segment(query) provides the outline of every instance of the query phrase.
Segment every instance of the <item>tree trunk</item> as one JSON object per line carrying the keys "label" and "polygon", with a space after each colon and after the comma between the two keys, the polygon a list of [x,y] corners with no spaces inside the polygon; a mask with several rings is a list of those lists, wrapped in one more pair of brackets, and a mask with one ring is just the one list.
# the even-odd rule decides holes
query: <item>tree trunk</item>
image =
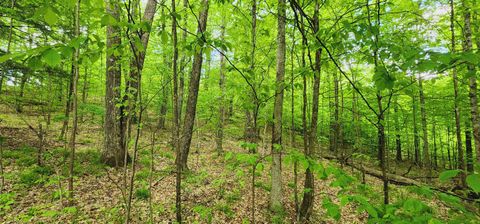
{"label": "tree trunk", "polygon": [[[189,92],[187,100],[186,109],[183,128],[182,139],[182,158],[181,163],[184,170],[188,169],[187,164],[188,158],[192,137],[193,128],[195,121],[197,100],[198,98],[198,91],[199,87],[203,56],[203,48],[204,46],[200,46],[200,48],[195,50],[194,59],[189,84]],[[209,0],[202,0],[201,12],[200,12],[198,28],[197,32],[197,36],[202,38],[201,44],[203,45],[205,40],[204,33],[206,30],[208,13],[209,5]]]}
{"label": "tree trunk", "polygon": [[[382,102],[383,97],[379,89],[376,94],[378,110],[377,115],[377,126],[378,151],[380,164],[382,175],[383,184],[384,204],[389,204],[389,199],[388,180],[386,166],[387,166],[386,151],[385,133],[384,122],[385,122],[384,115],[384,111],[383,107]],[[369,7],[368,0],[366,5],[367,9],[369,23],[371,32],[374,33],[374,43],[373,56],[375,68],[375,72],[377,72],[379,68],[378,59],[379,61],[378,45],[380,33],[380,24],[381,26],[380,17],[380,13],[381,9],[380,6],[380,1],[376,0],[376,26],[378,30],[376,33],[373,29],[373,25],[371,21],[371,15]]]}
{"label": "tree trunk", "polygon": [[[113,53],[112,50],[121,44],[121,28],[117,26],[107,25],[107,31],[106,36],[107,40],[106,47],[109,53],[106,58],[106,81],[105,104],[106,109],[105,113],[104,131],[105,143],[101,158],[104,163],[111,166],[119,167],[124,165],[125,156],[127,152],[123,146],[121,136],[121,129],[120,124],[117,119],[121,116],[120,109],[115,105],[121,101],[121,95],[120,91],[121,81],[121,68],[120,57]],[[120,13],[119,2],[116,0],[105,0],[106,6],[106,12],[118,21],[120,20]]]}
{"label": "tree trunk", "polygon": [[[216,140],[216,146],[217,154],[219,155],[223,154],[223,131],[225,119],[226,112],[225,103],[226,105],[225,98],[226,93],[225,86],[225,60],[223,54],[220,54],[220,69],[219,86],[221,93],[220,91],[219,108],[219,117],[217,125]],[[223,24],[221,28],[221,37],[222,41],[224,41],[225,29],[225,23],[226,22],[222,21]]]}
{"label": "tree trunk", "polygon": [[466,127],[465,132],[465,136],[466,154],[466,170],[470,173],[472,173],[474,171],[473,154],[472,142],[471,129],[470,125],[467,124]]}
{"label": "tree trunk", "polygon": [[412,101],[413,107],[412,105],[413,111],[412,110],[413,116],[413,123],[414,141],[414,157],[415,163],[416,165],[420,165],[420,161],[419,142],[419,137],[416,119],[417,111],[417,105],[416,101],[415,92],[412,97]]}
{"label": "tree trunk", "polygon": [[[74,52],[73,65],[74,76],[73,77],[72,93],[73,99],[72,98],[73,121],[72,128],[71,130],[69,146],[70,150],[69,173],[68,187],[69,195],[69,204],[71,207],[74,203],[73,187],[74,177],[74,168],[76,144],[76,136],[78,121],[78,116],[77,112],[78,106],[78,98],[77,89],[80,69],[79,67],[79,63],[80,49],[77,47]],[[77,0],[75,10],[75,36],[77,39],[80,35],[80,21],[79,17],[80,9],[80,0]]]}
{"label": "tree trunk", "polygon": [[165,86],[163,87],[165,90],[161,92],[163,92],[163,96],[160,108],[160,115],[158,124],[158,128],[161,129],[166,129],[166,124],[165,126],[166,120],[166,116],[168,108],[168,91],[166,87]]}
{"label": "tree trunk", "polygon": [[[321,65],[321,57],[322,49],[320,48],[315,52],[314,79],[313,89],[312,96],[312,113],[309,133],[308,136],[309,141],[304,153],[306,158],[313,159],[312,157],[315,151],[317,144],[317,130],[318,116],[319,94],[320,85]],[[314,177],[313,173],[309,167],[307,167],[305,175],[304,189],[304,193],[302,203],[300,209],[300,218],[303,222],[308,221],[310,217],[313,210],[314,197],[315,193],[314,186]],[[319,12],[319,4],[318,0],[315,2],[314,21],[314,32],[319,32],[319,20],[318,16]]]}
{"label": "tree trunk", "polygon": [[[475,65],[469,62],[468,61],[467,65],[469,80],[469,94],[471,114],[471,119],[473,130],[473,135],[477,157],[476,160],[480,163],[480,126],[478,114],[477,84],[476,78],[477,80]],[[471,7],[466,4],[468,3],[464,0],[462,2],[464,9],[464,37],[463,48],[466,53],[472,51],[472,40],[471,21],[470,23],[471,17]]]}
{"label": "tree trunk", "polygon": [[278,0],[277,46],[276,63],[276,77],[274,111],[273,117],[272,140],[271,150],[272,154],[271,181],[270,204],[270,208],[274,213],[276,215],[280,215],[283,210],[283,204],[282,200],[283,196],[281,167],[282,145],[282,120],[283,102],[284,86],[285,64],[285,40],[286,8],[285,0]]}
{"label": "tree trunk", "polygon": [[[251,95],[257,93],[251,92],[249,96],[251,97],[251,101],[253,102],[254,106],[252,110],[246,108],[246,124],[244,133],[244,137],[247,142],[257,142],[259,139],[259,132],[257,124],[259,105],[259,103],[256,95]],[[251,13],[252,26],[251,29],[251,40],[250,65],[249,69],[253,75],[253,80],[255,80],[255,63],[256,41],[256,37],[257,5],[257,0],[252,0]],[[255,85],[255,83],[252,84]]]}
{"label": "tree trunk", "polygon": [[64,113],[63,123],[60,136],[59,135],[59,139],[64,139],[66,134],[69,121],[70,112],[71,108],[71,99],[73,88],[73,80],[74,72],[73,65],[72,63],[71,75],[69,78],[69,86],[67,96]]}
{"label": "tree trunk", "polygon": [[428,176],[431,176],[431,168],[430,159],[429,148],[428,135],[427,122],[427,118],[425,104],[425,99],[423,89],[423,79],[420,75],[418,79],[419,85],[419,93],[421,112],[421,119],[423,135],[423,166],[427,168]]}
{"label": "tree trunk", "polygon": [[[122,105],[120,108],[121,117],[120,118],[120,124],[121,130],[120,135],[123,146],[126,148],[131,128],[131,124],[136,120],[135,116],[137,108],[137,101],[140,90],[139,90],[141,79],[141,75],[143,68],[148,45],[150,35],[150,31],[140,30],[132,33],[127,33],[130,43],[130,47],[133,54],[130,59],[130,67],[129,76],[127,79],[125,87],[125,94],[122,100]],[[157,2],[156,0],[148,0],[144,13],[142,21],[150,26],[152,25],[156,10]],[[138,6],[133,3],[129,18],[129,23],[133,24],[140,21],[134,21],[134,20],[138,13]],[[143,49],[138,49],[135,38],[139,38]]]}
{"label": "tree trunk", "polygon": [[89,85],[88,78],[88,66],[85,66],[85,70],[83,80],[82,97],[82,103],[85,104],[87,103],[87,97]]}
{"label": "tree trunk", "polygon": [[[294,59],[295,53],[294,55],[296,42],[295,35],[295,25],[292,34],[292,45],[290,53],[291,65],[290,87],[291,89],[291,125],[290,129],[291,147],[296,151],[296,140],[295,119],[295,84],[294,86],[295,76],[294,68],[295,64]],[[298,163],[296,160],[294,163],[294,196],[295,216],[295,220],[298,221],[299,219],[299,210],[298,185]]]}
{"label": "tree trunk", "polygon": [[400,126],[398,118],[399,117],[398,106],[397,97],[395,97],[394,107],[395,125],[395,132],[396,150],[396,160],[397,162],[401,162],[402,160],[402,154],[401,143]]}
{"label": "tree trunk", "polygon": [[[339,81],[337,73],[334,70],[333,74],[334,80],[334,120],[333,129],[334,127],[333,134],[333,149],[336,154],[339,152],[340,123],[339,122]],[[343,158],[341,158],[342,162],[343,164]]]}
{"label": "tree trunk", "polygon": [[181,108],[180,108],[178,80],[177,65],[178,54],[177,39],[177,26],[176,9],[176,5],[175,0],[171,0],[172,30],[172,42],[173,52],[172,63],[173,93],[173,131],[173,138],[176,156],[176,196],[175,206],[176,218],[177,223],[182,223],[181,195],[181,191],[182,159],[182,152],[180,134],[180,116]]}
{"label": "tree trunk", "polygon": [[[178,88],[178,99],[177,97],[178,105],[178,112],[179,122],[181,122],[183,105],[184,98],[185,80],[185,75],[188,74],[187,69],[187,58],[188,58],[185,53],[181,58],[180,67],[179,79]],[[185,43],[187,39],[188,23],[188,16],[189,14],[187,13],[184,18],[184,23],[183,25],[184,29],[182,35],[182,42]],[[183,8],[186,12],[190,9],[188,0],[183,0]]]}
{"label": "tree trunk", "polygon": [[[158,129],[166,129],[166,116],[168,109],[169,89],[167,88],[169,83],[170,83],[168,75],[164,75],[162,78],[162,99],[160,105],[159,117],[158,124]],[[170,62],[168,56],[170,55],[166,54],[162,54],[163,58],[165,64],[169,67],[173,68],[171,63]],[[165,22],[165,20],[162,20],[160,25],[162,32],[167,32]],[[164,17],[168,14],[165,14],[165,7],[161,7],[161,17]],[[175,39],[177,34],[178,33],[173,33],[171,37],[175,36]],[[175,126],[171,131],[175,132]],[[176,133],[172,133],[172,137],[174,137]],[[174,142],[177,140],[173,139],[171,140]],[[178,69],[177,65],[174,69]],[[173,24],[172,27],[173,29]]]}
{"label": "tree trunk", "polygon": [[377,127],[378,135],[378,149],[380,156],[381,154],[380,160],[380,164],[382,172],[384,200],[384,204],[389,204],[388,177],[387,179],[386,172],[386,159],[385,140],[384,121],[384,117],[382,105],[382,97],[379,92],[378,94],[377,92],[377,101],[379,110]]}
{"label": "tree trunk", "polygon": [[451,154],[451,150],[450,141],[451,141],[450,136],[450,126],[448,126],[447,129],[447,154],[449,165],[449,169],[453,169],[452,162]]}
{"label": "tree trunk", "polygon": [[26,73],[21,76],[20,85],[20,92],[18,98],[17,96],[17,100],[16,109],[17,113],[22,113],[23,111],[23,100],[25,92],[25,87],[28,80],[28,73]]}
{"label": "tree trunk", "polygon": [[[454,106],[456,135],[456,139],[457,143],[459,164],[458,169],[465,171],[465,162],[463,154],[463,150],[461,132],[461,120],[459,104],[458,89],[458,80],[456,66],[454,66],[452,70],[453,83],[454,91]],[[450,22],[451,40],[451,44],[452,54],[455,54],[456,50],[455,33],[455,26],[454,28],[455,21],[455,17],[454,4],[453,0],[450,0]],[[461,176],[461,180],[462,186],[465,186],[465,176],[462,172]],[[468,144],[467,140],[465,144]],[[467,137],[467,131],[466,134]]]}

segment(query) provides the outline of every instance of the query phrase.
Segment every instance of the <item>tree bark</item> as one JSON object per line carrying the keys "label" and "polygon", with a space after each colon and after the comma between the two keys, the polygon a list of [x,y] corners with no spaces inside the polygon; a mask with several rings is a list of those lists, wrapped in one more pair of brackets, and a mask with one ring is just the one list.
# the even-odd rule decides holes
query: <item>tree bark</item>
{"label": "tree bark", "polygon": [[339,151],[340,124],[339,119],[339,81],[338,76],[336,72],[333,72],[334,84],[334,111],[333,138],[333,149],[335,153],[338,153]]}
{"label": "tree bark", "polygon": [[[126,82],[125,89],[125,94],[122,100],[122,105],[120,108],[121,118],[120,116],[121,138],[123,147],[127,147],[129,135],[131,128],[131,124],[136,120],[135,116],[136,112],[138,95],[140,91],[139,89],[141,80],[141,75],[143,68],[148,45],[150,35],[150,31],[146,30],[137,30],[132,33],[127,33],[130,43],[130,47],[133,54],[130,59],[130,68],[129,75]],[[156,10],[157,2],[156,0],[148,0],[144,13],[142,22],[144,22],[150,26],[152,25]],[[129,23],[134,24],[140,22],[135,20],[135,18],[139,12],[138,11],[138,6],[139,2],[137,2],[131,6],[132,8],[129,17]],[[139,49],[135,43],[137,37],[141,44],[143,49]]]}
{"label": "tree bark", "polygon": [[59,135],[59,139],[64,139],[67,131],[69,120],[70,113],[71,107],[71,100],[73,89],[73,80],[74,72],[73,63],[72,61],[71,75],[69,78],[69,86],[67,94],[67,98],[66,100],[64,114],[63,123],[60,136]]}
{"label": "tree bark", "polygon": [[398,106],[397,97],[395,97],[394,107],[395,125],[395,132],[396,150],[396,160],[397,162],[401,162],[402,160],[402,152],[401,143],[400,126],[399,121],[398,116],[399,118]]}
{"label": "tree bark", "polygon": [[417,123],[416,119],[417,113],[417,105],[416,100],[415,93],[413,93],[412,100],[412,105],[413,111],[412,109],[413,119],[413,123],[414,141],[414,158],[415,164],[419,166],[421,161],[420,160],[419,140],[419,137]]}
{"label": "tree bark", "polygon": [[172,20],[172,38],[173,52],[172,63],[173,93],[173,130],[173,138],[176,156],[176,196],[175,206],[176,218],[177,223],[182,223],[181,185],[182,165],[182,152],[180,134],[180,114],[181,110],[179,98],[178,78],[177,67],[178,52],[177,41],[177,26],[176,9],[176,5],[175,0],[171,0]]}
{"label": "tree bark", "polygon": [[[383,97],[379,89],[376,93],[377,104],[378,108],[377,117],[377,125],[376,123],[377,131],[377,137],[378,141],[377,146],[380,164],[382,175],[383,184],[384,204],[389,204],[389,199],[388,180],[386,168],[387,164],[386,153],[385,130],[384,125],[385,120],[384,117],[384,111],[382,101]],[[374,47],[373,51],[374,67],[376,73],[379,68],[379,45],[378,45],[380,33],[380,28],[381,24],[380,19],[380,1],[376,0],[376,26],[378,30],[376,31],[373,30],[373,25],[371,21],[371,15],[369,7],[368,0],[366,5],[367,9],[369,25],[370,25],[370,30],[374,35]]]}
{"label": "tree bark", "polygon": [[[476,74],[476,69],[474,64],[468,62],[467,66],[469,78],[469,94],[471,114],[471,119],[473,131],[473,137],[475,144],[475,149],[477,156],[476,160],[480,163],[480,127],[478,111],[477,87]],[[463,48],[466,53],[472,51],[472,41],[471,18],[471,7],[466,4],[468,3],[464,0],[462,2],[464,9],[464,35]]]}
{"label": "tree bark", "polygon": [[[256,93],[251,91],[250,96],[251,100],[254,104],[253,109],[246,109],[246,124],[244,133],[244,137],[247,142],[257,142],[259,139],[259,132],[257,124],[259,106],[260,106],[256,95],[251,96]],[[257,26],[256,28],[257,14],[257,0],[252,0],[251,13],[251,20],[252,24],[251,31],[251,44],[250,61],[250,65],[249,69],[253,75],[253,79],[255,82],[255,63],[256,41],[256,32]],[[255,83],[253,83],[254,87],[255,89]]]}
{"label": "tree bark", "polygon": [[[188,74],[187,69],[186,71],[187,65],[187,58],[188,58],[185,53],[181,58],[180,67],[179,79],[178,88],[178,99],[177,97],[178,105],[178,110],[179,122],[181,122],[182,113],[184,97],[185,81],[185,75]],[[188,16],[189,14],[187,13],[184,18],[184,25],[183,23],[184,29],[182,35],[182,42],[185,43],[187,38],[188,24]],[[189,4],[188,0],[183,0],[183,7],[185,11],[189,11]]]}
{"label": "tree bark", "polygon": [[[203,46],[200,46],[200,48],[195,50],[194,59],[189,84],[189,90],[184,121],[182,133],[182,158],[181,163],[184,170],[188,169],[187,164],[188,158],[192,137],[193,128],[195,121],[197,100],[198,98],[198,91],[199,87],[203,56]],[[209,0],[202,0],[201,9],[198,26],[197,35],[199,38],[203,38],[201,44],[203,45],[205,40],[204,34],[206,30],[208,13],[209,5]]]}
{"label": "tree bark", "polygon": [[[119,108],[115,105],[121,101],[120,87],[121,85],[121,67],[120,58],[114,51],[121,43],[121,28],[113,25],[107,25],[107,31],[106,36],[107,40],[106,47],[108,53],[106,59],[106,82],[105,105],[106,109],[105,112],[104,133],[105,141],[104,148],[102,152],[101,160],[106,164],[112,166],[119,167],[124,165],[124,159],[127,152],[123,146],[121,139],[121,129],[119,121],[117,120],[121,115]],[[106,6],[106,12],[118,21],[120,20],[120,13],[119,2],[116,0],[105,0]]]}
{"label": "tree bark", "polygon": [[[305,154],[306,158],[311,159],[316,149],[317,143],[317,129],[318,117],[319,95],[320,84],[321,66],[321,58],[322,48],[316,50],[315,55],[314,75],[314,79],[312,97],[312,113],[309,133],[308,136],[309,141],[308,143],[308,147],[304,147],[305,149]],[[314,197],[315,193],[314,186],[314,177],[313,173],[308,166],[305,173],[304,192],[303,198],[300,210],[300,220],[305,223],[310,217],[313,210]],[[319,31],[319,20],[318,16],[319,12],[319,1],[315,1],[314,22],[314,31],[315,33]]]}
{"label": "tree bark", "polygon": [[472,141],[471,130],[471,126],[467,124],[465,130],[465,137],[466,155],[466,170],[470,173],[472,173],[474,171],[473,154]]}
{"label": "tree bark", "polygon": [[282,120],[283,104],[284,86],[285,64],[285,54],[286,49],[285,44],[286,5],[285,0],[278,0],[277,37],[276,69],[275,99],[274,106],[271,152],[272,154],[271,181],[270,204],[270,208],[274,213],[276,215],[280,215],[283,210],[283,204],[282,200],[283,196],[281,167],[282,147]]}
{"label": "tree bark", "polygon": [[420,100],[421,116],[421,120],[423,135],[423,166],[427,168],[428,175],[430,176],[431,172],[430,156],[429,151],[428,133],[427,124],[427,118],[425,104],[425,100],[423,88],[423,79],[420,75],[418,79],[419,85],[419,96]]}
{"label": "tree bark", "polygon": [[[216,146],[217,154],[219,155],[223,154],[223,131],[225,119],[226,111],[225,104],[226,106],[225,97],[226,93],[225,84],[225,60],[223,54],[220,54],[220,69],[219,86],[220,90],[219,109],[219,117],[217,125],[216,140]],[[221,28],[221,40],[224,41],[225,31],[225,23],[223,20],[223,24]]]}
{"label": "tree bark", "polygon": [[[452,74],[454,91],[454,105],[456,136],[457,143],[459,164],[458,169],[465,171],[465,162],[463,154],[463,150],[461,132],[461,119],[459,106],[458,87],[458,83],[457,70],[455,65],[452,70]],[[451,42],[451,53],[455,55],[456,49],[455,26],[454,28],[455,21],[454,0],[450,0],[450,20]],[[462,186],[465,186],[465,175],[461,173]],[[466,134],[467,137],[467,131]]]}
{"label": "tree bark", "polygon": [[[74,168],[76,144],[76,135],[78,123],[78,115],[77,111],[78,107],[78,93],[77,89],[80,70],[79,67],[79,63],[80,49],[77,47],[74,52],[73,65],[74,77],[73,75],[72,96],[73,96],[72,103],[73,120],[72,129],[71,129],[69,146],[70,150],[69,173],[68,187],[69,195],[69,203],[71,207],[74,203],[74,193],[73,189],[74,175]],[[80,21],[79,17],[80,11],[80,0],[77,0],[76,3],[74,16],[75,20],[75,36],[77,39],[80,35]]]}

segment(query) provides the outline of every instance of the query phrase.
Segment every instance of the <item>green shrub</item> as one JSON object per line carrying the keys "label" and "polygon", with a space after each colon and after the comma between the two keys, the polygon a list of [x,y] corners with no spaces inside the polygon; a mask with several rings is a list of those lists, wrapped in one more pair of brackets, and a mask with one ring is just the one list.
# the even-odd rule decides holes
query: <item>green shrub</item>
{"label": "green shrub", "polygon": [[0,216],[2,216],[11,209],[11,205],[13,205],[15,201],[15,194],[13,193],[4,193],[0,194]]}
{"label": "green shrub", "polygon": [[52,175],[54,173],[53,172],[52,168],[48,167],[40,167],[35,165],[31,168],[27,169],[23,171],[19,174],[19,180],[20,184],[26,185],[28,187],[35,186],[33,185],[41,184],[48,180],[48,176]]}
{"label": "green shrub", "polygon": [[143,188],[140,188],[136,189],[135,193],[135,197],[142,200],[146,200],[150,197],[150,193],[149,189]]}

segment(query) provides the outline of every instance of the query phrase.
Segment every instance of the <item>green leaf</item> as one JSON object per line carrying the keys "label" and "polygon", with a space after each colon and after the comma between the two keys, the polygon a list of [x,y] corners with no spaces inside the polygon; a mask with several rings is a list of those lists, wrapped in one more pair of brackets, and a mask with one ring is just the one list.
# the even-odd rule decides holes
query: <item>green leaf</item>
{"label": "green leaf", "polygon": [[167,43],[168,41],[168,37],[167,32],[163,31],[161,33],[161,39],[162,43]]}
{"label": "green leaf", "polygon": [[234,155],[233,154],[232,152],[227,152],[225,156],[225,160],[227,160],[227,161],[232,159]]}
{"label": "green leaf", "polygon": [[441,173],[440,172],[439,179],[441,182],[445,182],[456,176],[460,173],[460,170],[449,170],[445,171]]}
{"label": "green leaf", "polygon": [[339,206],[335,204],[328,198],[324,198],[322,205],[327,211],[327,215],[336,220],[339,220],[341,216],[340,210]]}
{"label": "green leaf", "polygon": [[58,21],[58,16],[50,7],[46,9],[43,16],[46,23],[51,26],[55,25]]}
{"label": "green leaf", "polygon": [[425,210],[428,209],[428,206],[422,202],[416,199],[408,199],[404,202],[403,206],[403,210],[404,209],[412,214],[416,214],[420,213]]}
{"label": "green leaf", "polygon": [[472,174],[467,176],[466,181],[467,184],[474,192],[479,193],[480,191],[480,174]]}
{"label": "green leaf", "polygon": [[58,65],[61,61],[61,57],[59,53],[55,50],[51,48],[50,48],[43,53],[42,57],[45,62],[46,63],[52,67]]}
{"label": "green leaf", "polygon": [[111,25],[115,25],[117,24],[117,20],[111,15],[109,14],[105,14],[101,19],[101,24],[104,26]]}
{"label": "green leaf", "polygon": [[393,88],[395,79],[393,78],[395,77],[390,76],[386,69],[383,67],[378,67],[375,72],[373,76],[373,80],[378,90],[391,89]]}

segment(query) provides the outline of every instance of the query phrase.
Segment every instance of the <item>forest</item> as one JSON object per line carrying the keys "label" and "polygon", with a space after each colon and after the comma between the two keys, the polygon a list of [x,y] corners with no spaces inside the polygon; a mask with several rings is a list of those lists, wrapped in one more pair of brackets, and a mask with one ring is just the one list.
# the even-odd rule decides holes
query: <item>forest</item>
{"label": "forest", "polygon": [[0,223],[407,223],[480,223],[480,118],[477,82],[480,76],[480,2],[476,0],[0,0]]}

